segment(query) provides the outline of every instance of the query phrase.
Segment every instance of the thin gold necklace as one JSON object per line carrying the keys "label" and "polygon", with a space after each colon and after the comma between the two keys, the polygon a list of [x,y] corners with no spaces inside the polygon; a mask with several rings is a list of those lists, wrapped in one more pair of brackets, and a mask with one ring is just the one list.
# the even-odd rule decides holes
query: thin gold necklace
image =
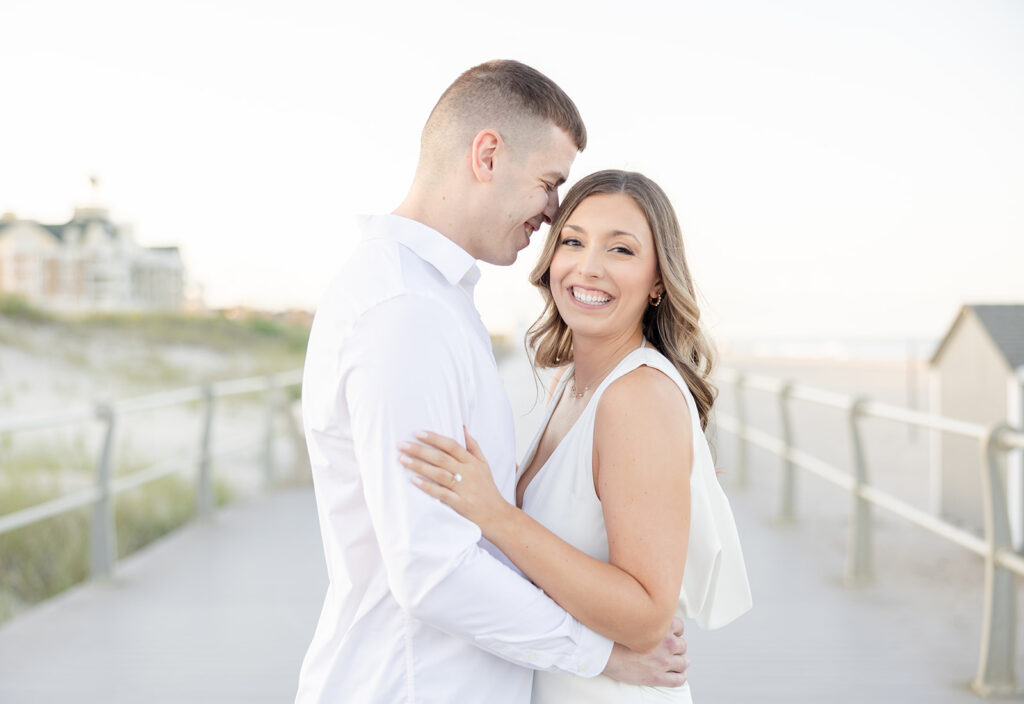
{"label": "thin gold necklace", "polygon": [[574,370],[570,386],[570,396],[576,399],[581,399],[589,390],[589,385],[585,385],[583,391],[577,393],[577,389],[575,381],[575,370]]}
{"label": "thin gold necklace", "polygon": [[[583,391],[577,392],[575,372],[575,366],[574,366],[571,379],[570,390],[570,395],[575,399],[581,399],[587,394],[590,389],[590,385],[584,385]],[[619,359],[602,374],[598,378],[594,383],[599,384],[623,359]],[[646,339],[642,337],[642,343],[639,349],[646,346]]]}

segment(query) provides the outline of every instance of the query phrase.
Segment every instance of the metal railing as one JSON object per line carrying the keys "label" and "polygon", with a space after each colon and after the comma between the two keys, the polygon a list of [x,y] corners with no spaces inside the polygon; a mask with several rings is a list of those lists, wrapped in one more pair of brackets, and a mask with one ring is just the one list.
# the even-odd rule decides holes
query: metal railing
{"label": "metal railing", "polygon": [[[214,446],[213,420],[216,401],[228,397],[262,392],[266,410],[262,441],[264,481],[270,484],[275,474],[273,446],[275,422],[279,415],[283,417],[289,434],[295,443],[299,462],[307,462],[305,444],[289,404],[283,403],[282,390],[301,384],[301,369],[268,375],[231,380],[173,390],[59,412],[0,422],[0,434],[53,428],[98,420],[103,425],[103,436],[98,455],[94,485],[39,504],[0,516],[0,535],[79,508],[92,506],[92,515],[90,536],[92,578],[113,575],[117,557],[116,533],[114,522],[114,497],[120,493],[182,471],[191,464],[197,472],[197,493],[196,512],[199,517],[210,515],[214,506],[212,458],[254,445],[250,439],[231,445]],[[196,402],[202,403],[202,422],[196,454],[183,458],[165,458],[145,468],[115,478],[113,474],[116,435],[119,420],[127,415]]]}
{"label": "metal railing", "polygon": [[[1024,433],[1004,423],[989,427],[920,412],[859,397],[814,388],[766,376],[719,367],[715,381],[735,389],[736,416],[716,412],[718,427],[733,433],[737,441],[737,482],[740,489],[748,483],[748,445],[758,446],[779,456],[783,461],[779,511],[780,520],[794,521],[796,513],[795,473],[798,466],[850,492],[853,498],[847,566],[848,581],[855,584],[870,583],[873,573],[873,533],[872,506],[878,506],[984,558],[985,562],[985,588],[982,635],[978,669],[972,687],[981,696],[1012,694],[1018,692],[1014,666],[1016,646],[1016,576],[1024,576],[1024,558],[1014,551],[1011,541],[1005,489],[999,466],[1000,458],[1012,449],[1024,449]],[[984,540],[871,485],[860,422],[864,418],[882,419],[977,440],[984,465],[981,473],[985,536]],[[851,440],[853,474],[795,447],[790,402],[797,400],[845,411]],[[749,425],[746,390],[756,390],[775,395],[781,422],[781,439]]]}

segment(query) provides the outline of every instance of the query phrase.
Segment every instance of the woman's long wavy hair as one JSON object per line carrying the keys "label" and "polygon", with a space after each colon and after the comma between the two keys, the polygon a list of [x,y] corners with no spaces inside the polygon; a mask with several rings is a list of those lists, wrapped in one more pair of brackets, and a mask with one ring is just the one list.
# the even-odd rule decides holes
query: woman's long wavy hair
{"label": "woman's long wavy hair", "polygon": [[527,346],[537,367],[547,368],[562,366],[573,361],[572,333],[557,310],[550,289],[549,269],[564,225],[574,210],[585,198],[597,194],[625,193],[643,210],[653,235],[659,273],[665,290],[660,305],[648,307],[643,316],[642,327],[645,338],[672,362],[685,380],[695,399],[702,429],[706,429],[710,412],[718,391],[708,380],[714,362],[712,349],[699,324],[700,315],[694,287],[685,256],[680,225],[668,197],[658,185],[640,173],[617,170],[604,170],[586,176],[569,190],[553,222],[543,251],[529,278],[540,291],[545,303],[544,311],[526,334]]}

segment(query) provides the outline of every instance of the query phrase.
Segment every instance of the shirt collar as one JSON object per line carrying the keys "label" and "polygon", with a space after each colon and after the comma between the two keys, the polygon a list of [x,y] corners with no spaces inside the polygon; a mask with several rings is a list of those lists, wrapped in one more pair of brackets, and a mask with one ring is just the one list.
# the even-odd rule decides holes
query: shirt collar
{"label": "shirt collar", "polygon": [[480,270],[472,256],[454,242],[436,230],[420,222],[392,214],[364,215],[359,218],[360,226],[367,238],[382,238],[394,240],[407,247],[422,259],[436,268],[452,286],[462,284],[471,288],[476,284],[480,277]]}

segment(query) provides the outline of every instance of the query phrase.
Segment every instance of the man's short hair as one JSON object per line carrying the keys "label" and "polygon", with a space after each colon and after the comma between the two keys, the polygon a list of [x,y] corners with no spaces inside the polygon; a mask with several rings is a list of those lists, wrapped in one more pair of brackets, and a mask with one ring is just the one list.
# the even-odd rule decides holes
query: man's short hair
{"label": "man's short hair", "polygon": [[494,60],[473,67],[458,77],[442,95],[431,113],[423,130],[421,146],[425,156],[430,157],[452,146],[454,142],[465,142],[484,128],[497,129],[512,148],[519,148],[513,141],[513,133],[533,132],[529,128],[547,122],[556,125],[572,138],[579,152],[586,148],[586,129],[576,106],[566,93],[550,79],[535,69],[514,60]]}

